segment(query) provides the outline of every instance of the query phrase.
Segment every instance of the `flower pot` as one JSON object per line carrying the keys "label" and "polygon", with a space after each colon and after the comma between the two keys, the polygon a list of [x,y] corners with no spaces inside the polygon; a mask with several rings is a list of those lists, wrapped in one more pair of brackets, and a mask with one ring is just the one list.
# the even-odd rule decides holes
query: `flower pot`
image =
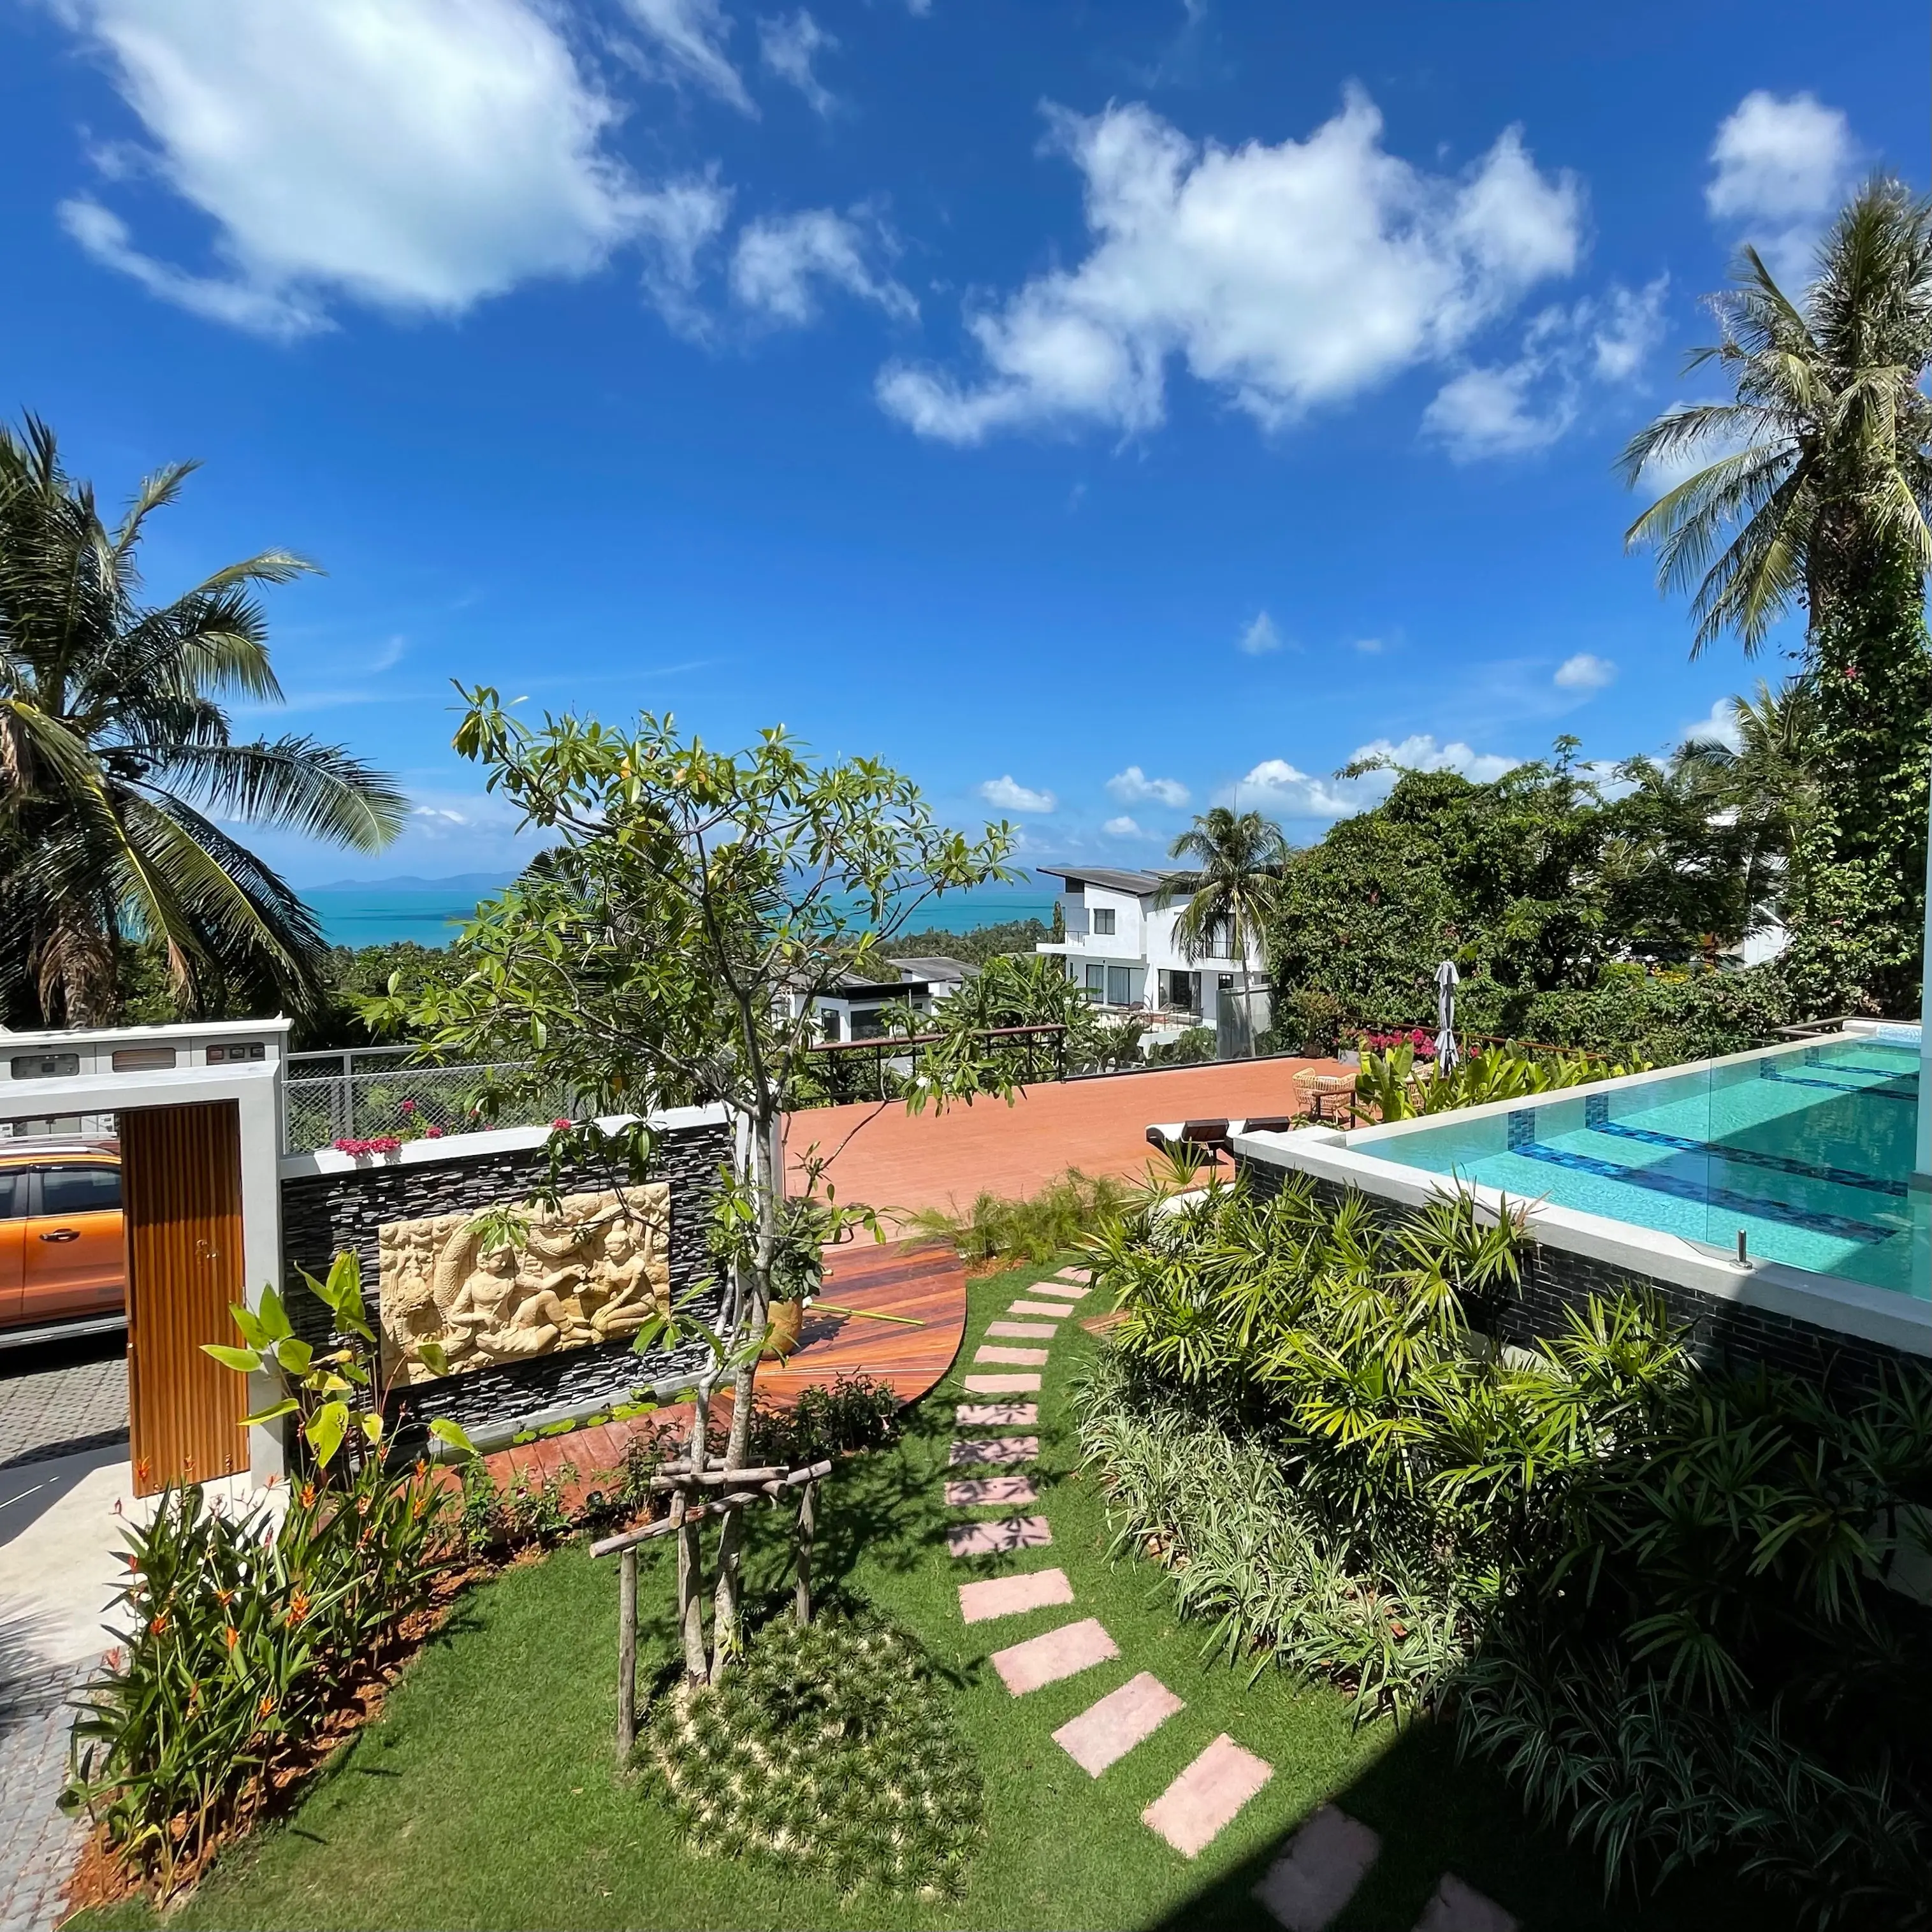
{"label": "flower pot", "polygon": [[769,1309],[767,1322],[760,1352],[760,1360],[783,1360],[795,1353],[799,1347],[804,1308],[800,1302],[773,1304]]}

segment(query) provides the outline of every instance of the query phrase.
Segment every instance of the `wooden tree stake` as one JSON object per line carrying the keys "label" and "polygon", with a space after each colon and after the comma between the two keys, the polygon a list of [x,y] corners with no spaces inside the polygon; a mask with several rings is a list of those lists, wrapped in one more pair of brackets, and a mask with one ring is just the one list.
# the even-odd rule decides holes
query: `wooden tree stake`
{"label": "wooden tree stake", "polygon": [[628,1763],[634,1746],[636,1732],[636,1674],[638,1555],[635,1546],[624,1550],[621,1555],[619,1617],[618,1702],[618,1742],[620,1763]]}
{"label": "wooden tree stake", "polygon": [[801,1488],[797,1527],[795,1615],[796,1622],[802,1626],[809,1624],[812,1619],[812,1562],[814,1520],[814,1498],[817,1483],[807,1481]]}

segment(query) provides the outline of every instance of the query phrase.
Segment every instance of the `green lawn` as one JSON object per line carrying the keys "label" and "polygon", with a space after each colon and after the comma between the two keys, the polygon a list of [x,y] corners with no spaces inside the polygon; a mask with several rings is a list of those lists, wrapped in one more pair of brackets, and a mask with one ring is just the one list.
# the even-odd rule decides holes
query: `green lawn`
{"label": "green lawn", "polygon": [[[1382,1833],[1384,1854],[1336,1932],[1411,1932],[1442,1870],[1451,1868],[1535,1928],[1574,1932],[1719,1932],[1732,1925],[1772,1932],[1775,1920],[1713,1885],[1648,1910],[1602,1906],[1590,1861],[1528,1828],[1498,1780],[1455,1762],[1447,1738],[1430,1730],[1352,1729],[1346,1700],[1329,1689],[1202,1662],[1200,1628],[1178,1624],[1160,1574],[1138,1560],[1110,1566],[1102,1502],[1079,1472],[1065,1395],[1092,1341],[1071,1322],[1055,1344],[1042,1396],[1042,1494],[1055,1538],[1052,1550],[965,1567],[945,1555],[940,1493],[959,1370],[912,1413],[902,1442],[841,1472],[822,1506],[818,1574],[875,1602],[920,1634],[953,1690],[986,1780],[988,1834],[964,1900],[945,1906],[863,1898],[848,1906],[827,1888],[742,1864],[690,1858],[614,1753],[616,1568],[571,1546],[475,1592],[394,1689],[382,1718],[344,1750],[292,1816],[228,1858],[170,1923],[209,1927],[1048,1928],[1273,1925],[1247,1897],[1277,1842],[1329,1796]],[[1140,1811],[1211,1738],[1224,1730],[1276,1767],[1272,1782],[1197,1862],[1184,1862],[1139,1822]],[[1154,1670],[1187,1707],[1100,1780],[1090,1780],[1051,1742],[1055,1726],[1139,1670]],[[1010,1697],[987,1661],[991,1652],[1075,1615],[1098,1616],[1121,1647],[1120,1660],[1024,1697]],[[965,1628],[954,1592],[962,1578],[1058,1564],[1071,1579],[1077,1605]],[[660,1542],[640,1575],[648,1667],[670,1665],[670,1564]],[[1045,1271],[1027,1269],[975,1282],[967,1351],[1018,1288]],[[773,1519],[753,1554],[755,1583],[789,1590]],[[92,1915],[76,1925],[147,1925],[152,1916],[135,1910]]]}

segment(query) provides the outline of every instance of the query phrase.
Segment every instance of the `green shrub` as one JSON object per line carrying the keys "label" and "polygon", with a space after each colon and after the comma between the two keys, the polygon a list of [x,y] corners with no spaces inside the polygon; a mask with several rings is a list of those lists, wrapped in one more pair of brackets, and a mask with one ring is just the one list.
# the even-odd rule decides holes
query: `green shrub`
{"label": "green shrub", "polygon": [[1365,1049],[1355,1084],[1358,1096],[1375,1108],[1381,1121],[1388,1122],[1556,1090],[1649,1070],[1642,1060],[1610,1060],[1584,1053],[1533,1053],[1492,1048],[1457,1060],[1446,1070],[1437,1062],[1416,1063],[1414,1046],[1406,1042],[1381,1052]]}
{"label": "green shrub", "polygon": [[422,1467],[395,1477],[370,1461],[344,1487],[298,1483],[278,1529],[265,1505],[237,1514],[209,1503],[198,1486],[164,1491],[148,1526],[125,1528],[129,1576],[118,1597],[131,1634],[82,1692],[63,1805],[85,1810],[105,1829],[110,1848],[166,1895],[196,1870],[225,1831],[247,1822],[268,1798],[275,1772],[300,1757],[332,1712],[395,1650],[407,1618],[427,1607],[451,1555],[443,1492]]}
{"label": "green shrub", "polygon": [[1493,1030],[1560,1047],[1605,1052],[1633,1052],[1656,1064],[1668,1065],[1748,1050],[1772,1042],[1779,1028],[1819,1016],[1799,1013],[1776,962],[1738,971],[1631,976],[1607,967],[1594,989],[1539,993],[1506,1004]]}
{"label": "green shrub", "polygon": [[978,1766],[915,1640],[880,1619],[868,1616],[768,1624],[751,1643],[742,1663],[718,1688],[670,1692],[653,1708],[638,1749],[654,1795],[667,1804],[694,1853],[706,1857],[754,1859],[824,1878],[848,1896],[871,1887],[886,1893],[956,1898],[984,1834],[982,1786]]}
{"label": "green shrub", "polygon": [[896,1433],[902,1404],[890,1385],[862,1375],[839,1376],[830,1388],[807,1387],[789,1409],[760,1402],[754,1413],[750,1442],[751,1460],[755,1466],[796,1467],[888,1442]]}
{"label": "green shrub", "polygon": [[1175,1040],[1148,1048],[1144,1057],[1149,1064],[1160,1065],[1195,1064],[1212,1061],[1216,1057],[1216,1042],[1214,1030],[1202,1025],[1185,1028]]}
{"label": "green shrub", "polygon": [[1080,1243],[1106,1217],[1120,1213],[1136,1200],[1137,1190],[1112,1177],[1089,1178],[1075,1168],[1070,1169],[1031,1198],[1016,1200],[982,1192],[965,1214],[928,1208],[909,1218],[908,1226],[916,1232],[951,1240],[966,1261],[1021,1260],[1042,1263]]}
{"label": "green shrub", "polygon": [[1916,1371],[1868,1395],[1822,1390],[1791,1376],[1700,1370],[1658,1304],[1634,1292],[1590,1303],[1530,1348],[1505,1345],[1522,1238],[1455,1196],[1390,1221],[1358,1196],[1330,1206],[1298,1178],[1265,1203],[1225,1185],[1178,1211],[1128,1220],[1088,1246],[1125,1318],[1078,1403],[1084,1444],[1104,1476],[1120,1535],[1173,1564],[1176,1591],[1228,1655],[1324,1672],[1353,1688],[1364,1710],[1457,1704],[1464,1744],[1496,1757],[1533,1806],[1598,1844],[1610,1882],[1636,1882],[1717,1856],[1792,1893],[1810,1923],[1932,1926],[1932,1615],[1886,1582],[1922,1544],[1932,1498],[1932,1379]]}

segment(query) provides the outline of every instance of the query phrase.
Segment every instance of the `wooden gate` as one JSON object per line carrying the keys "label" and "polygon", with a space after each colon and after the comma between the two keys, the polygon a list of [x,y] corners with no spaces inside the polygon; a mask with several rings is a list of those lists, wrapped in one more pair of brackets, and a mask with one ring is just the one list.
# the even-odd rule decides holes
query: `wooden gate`
{"label": "wooden gate", "polygon": [[230,1306],[244,1300],[238,1115],[232,1101],[127,1110],[119,1115],[127,1253],[130,1440],[136,1494],[152,1494],[170,1483],[203,1481],[248,1468],[244,1379],[202,1352],[202,1344],[236,1342]]}

